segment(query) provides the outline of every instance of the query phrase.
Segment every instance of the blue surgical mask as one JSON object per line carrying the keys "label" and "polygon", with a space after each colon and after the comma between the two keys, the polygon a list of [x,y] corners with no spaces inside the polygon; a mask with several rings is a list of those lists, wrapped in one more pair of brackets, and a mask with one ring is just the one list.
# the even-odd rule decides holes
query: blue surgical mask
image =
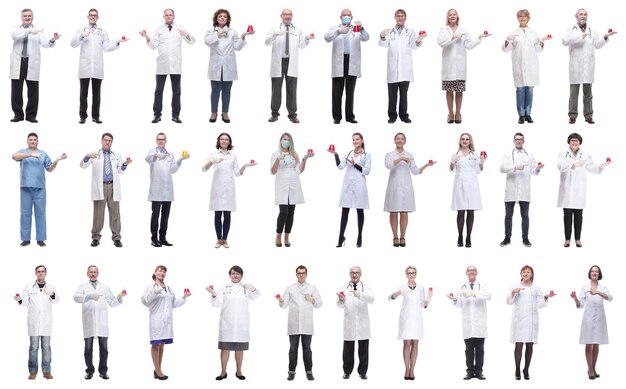
{"label": "blue surgical mask", "polygon": [[349,16],[343,16],[342,19],[342,23],[345,25],[349,25],[351,23],[351,19],[353,19]]}
{"label": "blue surgical mask", "polygon": [[290,149],[289,148],[291,144],[292,143],[288,140],[282,140],[281,143],[282,148],[286,149]]}

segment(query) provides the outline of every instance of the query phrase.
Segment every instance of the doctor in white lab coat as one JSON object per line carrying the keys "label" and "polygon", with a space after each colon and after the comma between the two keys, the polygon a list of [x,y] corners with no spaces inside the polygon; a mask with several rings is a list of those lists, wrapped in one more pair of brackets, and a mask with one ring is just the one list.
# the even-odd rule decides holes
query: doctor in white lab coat
{"label": "doctor in white lab coat", "polygon": [[87,99],[90,79],[92,84],[92,108],[91,113],[92,121],[101,125],[100,114],[101,88],[102,81],[104,77],[103,62],[103,52],[110,52],[118,49],[121,42],[126,41],[125,36],[115,41],[111,41],[106,31],[97,25],[98,17],[98,11],[93,8],[88,11],[88,25],[77,30],[73,36],[70,43],[73,48],[80,46],[79,68],[78,75],[80,83],[80,99],[79,114],[80,118],[79,123],[84,124],[87,117]]}
{"label": "doctor in white lab coat", "polygon": [[186,298],[190,296],[191,292],[187,289],[185,289],[182,297],[176,297],[171,287],[163,283],[167,272],[167,267],[160,265],[156,267],[152,277],[154,283],[147,285],[141,298],[141,302],[150,310],[149,321],[149,336],[151,347],[151,356],[154,367],[153,378],[160,380],[167,380],[168,376],[163,373],[161,367],[164,350],[164,345],[173,343],[174,332],[173,331],[173,309],[181,306],[186,303]]}
{"label": "doctor in white lab coat", "polygon": [[[34,17],[31,9],[26,8],[21,11],[22,24],[13,28],[11,34],[13,45],[10,57],[11,103],[14,116],[11,122],[18,122],[25,119],[32,123],[38,123],[36,118],[38,110],[40,65],[41,61],[40,48],[54,47],[55,41],[61,36],[56,33],[48,40],[42,30],[35,27],[32,23]],[[27,94],[28,100],[25,112],[23,105],[23,86],[25,80],[28,90]]]}
{"label": "doctor in white lab coat", "polygon": [[288,117],[292,123],[299,123],[297,116],[297,88],[298,66],[299,50],[306,48],[312,38],[316,37],[312,34],[305,36],[300,29],[292,24],[293,12],[289,9],[283,9],[281,13],[281,23],[277,26],[273,26],[270,30],[265,39],[265,46],[272,46],[270,73],[272,86],[271,103],[271,115],[268,121],[273,122],[278,121],[279,112],[282,101],[282,91],[283,77],[286,81],[286,104],[288,112]]}
{"label": "doctor in white lab coat", "polygon": [[182,26],[174,23],[175,15],[173,10],[168,8],[164,11],[163,18],[166,22],[155,29],[152,38],[147,34],[145,30],[141,31],[140,35],[145,38],[149,48],[153,50],[158,49],[156,73],[156,87],[154,95],[153,112],[154,115],[152,123],[157,123],[161,120],[163,93],[165,82],[168,75],[170,76],[172,91],[172,120],[176,123],[182,123],[179,117],[181,108],[181,85],[182,63],[182,43],[183,41],[189,44],[195,44],[195,38]]}
{"label": "doctor in white lab coat", "polygon": [[572,218],[574,225],[574,231],[576,247],[582,247],[581,237],[583,210],[586,206],[587,176],[587,172],[599,174],[613,162],[608,158],[606,162],[599,165],[595,163],[590,155],[579,148],[582,143],[582,136],[577,133],[573,133],[568,136],[567,140],[569,148],[559,153],[557,161],[557,167],[560,172],[560,183],[557,203],[557,207],[563,208],[565,241],[563,247],[569,247],[571,238],[572,226]]}
{"label": "doctor in white lab coat", "polygon": [[[424,32],[419,35],[413,30],[405,26],[406,17],[406,13],[402,8],[395,11],[395,17],[396,25],[391,29],[385,29],[380,33],[379,46],[387,48],[388,113],[389,118],[388,123],[394,123],[397,119],[399,110],[400,120],[406,123],[411,123],[408,112],[408,102],[407,98],[409,85],[414,80],[412,60],[412,51],[421,46],[423,37],[424,38],[428,35]],[[399,106],[397,110],[398,92],[400,96]]]}
{"label": "doctor in white lab coat", "polygon": [[85,169],[92,165],[91,197],[94,207],[91,247],[98,247],[101,237],[101,232],[104,225],[104,219],[105,207],[109,208],[109,223],[112,233],[112,238],[116,247],[122,247],[120,231],[121,232],[120,210],[119,203],[121,200],[121,186],[119,174],[123,174],[129,164],[133,162],[129,157],[124,160],[121,154],[112,150],[113,135],[109,133],[103,133],[101,140],[102,148],[96,152],[87,153],[80,163],[81,168]]}
{"label": "doctor in white lab coat", "polygon": [[322,305],[322,299],[316,287],[306,282],[308,271],[305,266],[301,265],[296,268],[297,282],[287,287],[283,295],[284,296],[276,295],[280,308],[288,308],[288,320],[287,331],[289,338],[290,346],[289,353],[288,380],[293,380],[295,376],[295,369],[297,365],[297,360],[299,344],[301,341],[303,350],[303,358],[307,380],[315,380],[312,371],[312,358],[311,343],[314,332],[314,323],[313,318],[314,308],[320,308]]}
{"label": "doctor in white lab coat", "polygon": [[600,35],[596,29],[593,29],[587,25],[587,19],[588,15],[585,9],[581,8],[576,11],[575,17],[578,22],[567,29],[562,39],[563,45],[567,46],[569,50],[569,82],[570,86],[569,105],[569,110],[568,115],[570,124],[574,124],[578,115],[578,99],[581,83],[583,86],[583,112],[586,123],[594,124],[593,115],[592,96],[592,85],[594,81],[595,65],[595,49],[601,49],[608,41],[610,37],[618,32],[610,30],[605,34]]}
{"label": "doctor in white lab coat", "polygon": [[345,111],[345,121],[356,124],[354,112],[354,94],[357,78],[361,77],[361,42],[369,40],[369,34],[364,28],[361,21],[356,21],[352,24],[352,12],[348,9],[343,9],[340,16],[341,21],[340,25],[331,27],[329,31],[324,35],[324,39],[328,42],[332,42],[331,65],[332,89],[332,113],[335,124],[339,124],[342,118],[341,106],[344,87],[346,92]]}
{"label": "doctor in white lab coat", "polygon": [[51,370],[51,354],[50,341],[52,329],[52,304],[60,302],[54,286],[46,282],[47,269],[44,265],[40,265],[35,268],[36,281],[32,284],[27,284],[24,288],[22,295],[16,294],[15,299],[19,305],[28,308],[27,320],[28,332],[30,339],[28,367],[29,371],[29,380],[35,379],[38,371],[38,351],[41,344],[42,350],[42,361],[41,365],[44,378],[48,379],[52,379]]}
{"label": "doctor in white lab coat", "polygon": [[491,298],[491,292],[486,283],[477,282],[477,268],[473,265],[469,265],[466,269],[467,280],[456,293],[451,293],[447,296],[452,302],[454,306],[461,309],[462,313],[462,320],[463,336],[465,344],[466,373],[465,380],[476,378],[480,380],[484,380],[483,372],[484,352],[484,343],[487,336],[487,303]]}
{"label": "doctor in white lab coat", "polygon": [[531,179],[531,175],[537,175],[545,165],[538,164],[532,153],[526,151],[524,147],[524,135],[519,132],[514,135],[514,142],[515,148],[511,151],[504,154],[502,158],[502,162],[500,166],[500,172],[506,174],[505,193],[505,218],[504,222],[505,228],[505,239],[499,244],[502,247],[509,245],[512,232],[512,220],[515,202],[519,203],[522,222],[522,236],[524,247],[532,247],[528,237],[529,225],[529,209],[531,193],[530,187]]}
{"label": "doctor in white lab coat", "polygon": [[350,280],[347,284],[340,287],[337,296],[337,306],[344,310],[343,331],[343,365],[344,379],[348,379],[353,371],[354,365],[354,357],[355,341],[358,341],[358,347],[359,363],[357,371],[361,379],[367,379],[367,373],[369,361],[369,339],[371,338],[370,327],[370,321],[368,309],[369,304],[373,303],[375,299],[370,287],[361,282],[362,269],[358,266],[354,266],[349,270]]}
{"label": "doctor in white lab coat", "polygon": [[219,381],[227,377],[227,366],[231,350],[235,352],[236,368],[235,376],[242,381],[245,377],[241,371],[244,351],[249,349],[250,329],[249,301],[260,297],[260,292],[254,285],[240,283],[243,276],[243,269],[236,265],[229,269],[230,282],[216,291],[210,286],[206,288],[211,295],[211,302],[214,307],[221,307],[219,326],[218,348],[220,349],[221,371],[220,375],[215,378]]}
{"label": "doctor in white lab coat", "polygon": [[85,344],[84,355],[86,366],[86,374],[85,379],[88,380],[92,378],[95,371],[93,363],[93,347],[94,337],[98,337],[99,351],[99,358],[98,372],[101,378],[108,379],[108,368],[107,364],[108,354],[108,338],[109,334],[108,319],[108,306],[113,307],[119,306],[123,302],[124,290],[115,296],[108,286],[98,281],[99,271],[97,266],[92,265],[87,268],[87,274],[89,281],[80,285],[74,294],[74,301],[78,303],[82,304],[82,313],[83,335]]}

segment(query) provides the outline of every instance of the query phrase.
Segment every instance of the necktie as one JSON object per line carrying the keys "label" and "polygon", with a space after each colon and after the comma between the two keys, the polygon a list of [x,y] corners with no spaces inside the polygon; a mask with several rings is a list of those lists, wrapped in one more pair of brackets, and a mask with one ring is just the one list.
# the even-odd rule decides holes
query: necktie
{"label": "necktie", "polygon": [[105,176],[107,176],[111,175],[112,171],[111,166],[110,156],[110,152],[105,152],[104,155],[104,170]]}
{"label": "necktie", "polygon": [[286,26],[285,44],[285,54],[288,58],[289,54],[289,43],[290,39],[289,30],[289,26]]}
{"label": "necktie", "polygon": [[357,284],[355,283],[353,283],[353,290],[355,290],[356,292],[357,288]]}
{"label": "necktie", "polygon": [[28,57],[28,43],[30,34],[27,34],[23,42],[23,46],[21,55],[23,59]]}
{"label": "necktie", "polygon": [[172,25],[170,24],[167,25],[169,31],[173,30],[172,29]]}
{"label": "necktie", "polygon": [[474,288],[474,284],[472,283],[470,283],[470,289],[473,290]]}

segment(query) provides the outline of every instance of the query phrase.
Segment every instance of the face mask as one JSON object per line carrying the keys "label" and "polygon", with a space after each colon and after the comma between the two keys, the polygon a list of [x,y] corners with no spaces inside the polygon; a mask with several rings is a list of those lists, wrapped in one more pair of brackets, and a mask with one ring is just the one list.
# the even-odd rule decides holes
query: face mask
{"label": "face mask", "polygon": [[351,17],[349,16],[343,16],[342,19],[342,23],[345,25],[349,25],[351,21]]}
{"label": "face mask", "polygon": [[281,142],[281,146],[285,149],[289,149],[289,148],[291,144],[292,143],[288,140],[282,140]]}

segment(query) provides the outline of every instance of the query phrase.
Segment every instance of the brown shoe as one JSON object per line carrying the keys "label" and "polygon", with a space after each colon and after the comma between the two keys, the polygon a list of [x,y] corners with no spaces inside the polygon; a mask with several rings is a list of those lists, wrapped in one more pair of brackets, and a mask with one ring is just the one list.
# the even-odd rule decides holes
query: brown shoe
{"label": "brown shoe", "polygon": [[291,122],[295,124],[300,123],[299,119],[295,116],[289,118]]}
{"label": "brown shoe", "polygon": [[592,117],[586,117],[585,120],[588,124],[594,124],[595,122]]}
{"label": "brown shoe", "polygon": [[53,377],[51,373],[49,372],[44,372],[43,375],[45,379],[53,379]]}
{"label": "brown shoe", "polygon": [[32,380],[36,379],[37,373],[35,372],[33,373],[29,373],[28,380]]}
{"label": "brown shoe", "polygon": [[276,122],[278,120],[278,116],[276,116],[272,115],[268,120],[268,122]]}
{"label": "brown shoe", "polygon": [[575,124],[576,122],[576,117],[569,117],[569,124]]}

